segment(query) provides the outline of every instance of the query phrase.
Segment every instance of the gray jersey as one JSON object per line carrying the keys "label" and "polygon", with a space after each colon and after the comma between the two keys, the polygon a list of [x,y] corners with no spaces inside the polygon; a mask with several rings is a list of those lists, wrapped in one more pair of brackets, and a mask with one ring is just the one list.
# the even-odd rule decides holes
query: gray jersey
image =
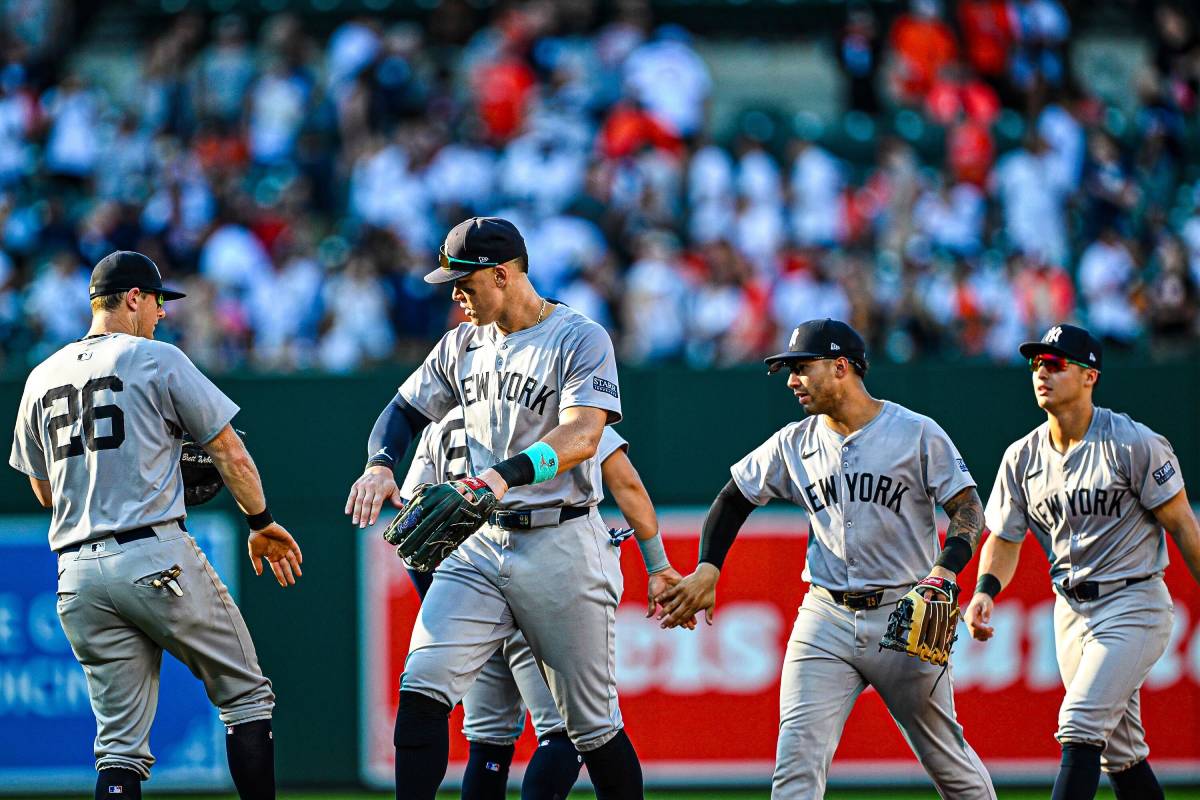
{"label": "gray jersey", "polygon": [[785,427],[731,468],[732,477],[744,496],[758,506],[776,498],[792,502],[808,510],[810,524],[804,580],[831,590],[856,591],[906,585],[926,577],[940,549],[935,507],[975,484],[954,444],[935,421],[886,400],[880,413],[863,428],[843,438],[829,427],[824,416],[811,416]]}
{"label": "gray jersey", "polygon": [[[408,403],[434,421],[444,418],[455,406],[462,406],[468,463],[476,474],[534,444],[559,424],[560,411],[576,405],[606,409],[609,424],[621,419],[616,363],[610,338],[603,328],[567,306],[559,305],[544,322],[504,336],[494,324],[479,327],[467,322],[446,333],[421,366],[400,386],[400,394]],[[500,502],[502,508],[543,508],[561,506],[595,506],[601,499],[596,457],[537,485],[513,487]]]}
{"label": "gray jersey", "polygon": [[[466,436],[461,407],[455,407],[440,422],[430,424],[423,430],[414,453],[413,460],[400,489],[401,497],[408,499],[412,497],[416,487],[423,483],[435,483],[460,479],[469,473],[466,456]],[[628,448],[628,443],[610,426],[605,426],[594,461],[598,470],[605,460],[619,448]],[[602,483],[602,476],[598,473],[594,479],[598,486]]]}
{"label": "gray jersey", "polygon": [[988,529],[1007,541],[1020,542],[1031,529],[1051,562],[1051,576],[1056,582],[1107,581],[1146,576],[1165,570],[1168,559],[1164,535],[1151,510],[1171,499],[1185,487],[1178,462],[1167,440],[1126,415],[1097,407],[1085,438],[1063,456],[1051,445],[1048,422],[1008,447],[987,504],[985,518]]}
{"label": "gray jersey", "polygon": [[54,501],[49,537],[51,549],[59,550],[102,535],[185,517],[182,478],[178,467],[184,430],[199,442],[209,442],[235,415],[239,408],[208,380],[179,349],[167,343],[114,333],[70,343],[34,369],[27,379],[17,418],[10,464],[27,475],[50,482]]}

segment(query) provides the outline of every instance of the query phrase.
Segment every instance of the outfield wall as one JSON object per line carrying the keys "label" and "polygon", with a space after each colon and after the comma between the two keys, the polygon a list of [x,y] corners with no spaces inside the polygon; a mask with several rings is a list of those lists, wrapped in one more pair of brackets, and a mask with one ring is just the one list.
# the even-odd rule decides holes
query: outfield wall
{"label": "outfield wall", "polygon": [[[274,681],[279,699],[276,727],[280,777],[286,785],[327,786],[357,783],[366,753],[359,748],[360,669],[359,596],[357,537],[341,515],[346,491],[364,461],[365,438],[376,414],[408,371],[398,368],[374,374],[339,378],[300,376],[219,378],[218,384],[244,408],[237,420],[262,471],[274,514],[295,533],[305,552],[305,574],[299,586],[283,591],[265,578],[255,579],[244,558],[240,560],[241,604],[256,639],[261,662]],[[619,429],[632,444],[631,455],[658,504],[702,507],[726,480],[728,465],[800,413],[781,376],[769,378],[758,367],[698,372],[679,368],[622,371],[622,396],[626,417]],[[877,395],[901,402],[938,420],[956,442],[986,494],[1005,445],[1039,422],[1026,370],[987,366],[874,367],[867,383]],[[1097,402],[1128,412],[1173,440],[1186,478],[1200,465],[1200,437],[1195,414],[1200,386],[1200,363],[1114,367],[1105,372]],[[38,512],[23,475],[0,470],[0,515]],[[798,563],[788,556],[779,575],[764,581],[792,605],[801,592]],[[1200,637],[1185,638],[1180,671],[1194,683],[1200,652]],[[682,529],[671,545],[675,559],[690,567],[694,546]],[[1053,690],[1027,697],[1039,720],[1056,707]],[[22,386],[0,383],[0,400],[13,418]],[[1200,704],[1189,688],[1176,705],[1194,720],[1200,719]],[[644,580],[635,562],[627,572],[627,594]],[[1024,610],[1049,596],[1042,593],[1020,603]],[[1021,725],[1022,737],[1041,736],[1038,730]],[[1178,562],[1172,569],[1175,582],[1186,579]],[[214,508],[235,511],[226,495]],[[1039,567],[1032,553],[1026,555],[1026,568]],[[363,608],[370,615],[371,600],[364,597]]]}

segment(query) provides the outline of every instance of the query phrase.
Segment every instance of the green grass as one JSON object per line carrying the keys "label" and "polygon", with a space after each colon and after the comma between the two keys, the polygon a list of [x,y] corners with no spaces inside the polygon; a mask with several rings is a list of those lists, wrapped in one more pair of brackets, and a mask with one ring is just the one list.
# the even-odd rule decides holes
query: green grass
{"label": "green grass", "polygon": [[[873,790],[832,790],[825,795],[827,800],[937,800],[937,795],[933,791],[877,789]],[[648,792],[645,800],[768,800],[769,792],[764,789],[759,791]],[[280,799],[294,798],[301,800],[385,800],[393,795],[363,792],[327,793],[281,792]],[[998,788],[997,793],[1000,800],[1045,800],[1049,792],[1048,787],[1039,789],[1014,789]],[[166,795],[150,792],[147,797],[173,797],[182,800],[237,800],[235,795]],[[1166,794],[1173,800],[1200,800],[1200,789],[1182,789],[1167,787]],[[570,794],[570,800],[594,800],[594,796],[590,791],[578,790]],[[78,797],[61,798],[42,795],[27,800],[78,800]],[[458,793],[444,792],[439,795],[439,800],[458,800]],[[1112,800],[1112,793],[1103,789],[1097,796],[1097,800]],[[509,794],[509,800],[518,800],[519,794]],[[9,796],[5,800],[23,800]]]}

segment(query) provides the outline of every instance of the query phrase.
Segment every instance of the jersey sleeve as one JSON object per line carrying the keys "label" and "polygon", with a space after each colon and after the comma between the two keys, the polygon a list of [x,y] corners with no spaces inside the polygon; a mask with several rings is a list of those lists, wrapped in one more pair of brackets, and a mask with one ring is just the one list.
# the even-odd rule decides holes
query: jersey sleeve
{"label": "jersey sleeve", "polygon": [[20,405],[14,431],[14,438],[10,458],[10,466],[31,477],[41,480],[48,480],[48,467],[37,410],[37,400],[29,396],[29,385],[27,384]]}
{"label": "jersey sleeve", "polygon": [[407,501],[413,497],[416,487],[423,483],[436,483],[440,482],[436,468],[437,459],[434,449],[441,440],[441,424],[432,424],[425,427],[421,434],[410,466],[399,490],[400,496]]}
{"label": "jersey sleeve", "polygon": [[1143,507],[1153,509],[1168,501],[1184,488],[1184,482],[1176,455],[1167,439],[1144,425],[1134,422],[1132,439],[1128,448],[1130,486],[1137,495]]}
{"label": "jersey sleeve", "polygon": [[746,499],[758,506],[764,505],[774,498],[800,503],[799,498],[795,496],[796,486],[789,473],[784,455],[784,431],[779,431],[730,468],[732,479]]}
{"label": "jersey sleeve", "polygon": [[1018,469],[1018,454],[1014,446],[1007,452],[1000,465],[994,485],[985,507],[985,526],[994,534],[1006,541],[1018,543],[1023,541],[1028,531],[1029,525],[1027,513],[1026,498],[1020,476],[1023,471]]}
{"label": "jersey sleeve", "polygon": [[937,504],[943,504],[965,489],[976,485],[963,459],[948,435],[934,422],[926,420],[921,441],[921,457],[927,491]]}
{"label": "jersey sleeve", "polygon": [[446,333],[416,371],[411,374],[399,388],[399,393],[403,399],[431,420],[440,420],[454,407],[459,404],[453,379],[454,367],[457,358],[456,329]]}
{"label": "jersey sleeve", "polygon": [[569,407],[582,406],[599,408],[608,411],[607,424],[612,425],[621,419],[621,408],[616,361],[611,341],[604,329],[595,323],[589,322],[580,326],[580,334],[569,338],[564,349],[560,411]]}
{"label": "jersey sleeve", "polygon": [[603,430],[602,436],[596,452],[597,463],[602,464],[612,455],[618,450],[623,448],[628,450],[628,442],[621,437],[611,426],[606,426]]}
{"label": "jersey sleeve", "polygon": [[152,351],[159,383],[163,393],[163,400],[185,431],[201,444],[211,441],[238,413],[239,407],[199,370],[183,352],[172,345],[164,344]]}

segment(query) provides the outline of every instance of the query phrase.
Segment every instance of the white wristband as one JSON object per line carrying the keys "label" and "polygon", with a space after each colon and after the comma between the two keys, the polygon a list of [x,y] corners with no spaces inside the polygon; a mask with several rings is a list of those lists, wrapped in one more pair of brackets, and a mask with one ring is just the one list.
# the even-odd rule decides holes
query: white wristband
{"label": "white wristband", "polygon": [[647,540],[637,540],[646,568],[648,575],[652,575],[669,569],[671,565],[667,557],[660,532],[656,532],[654,536]]}

